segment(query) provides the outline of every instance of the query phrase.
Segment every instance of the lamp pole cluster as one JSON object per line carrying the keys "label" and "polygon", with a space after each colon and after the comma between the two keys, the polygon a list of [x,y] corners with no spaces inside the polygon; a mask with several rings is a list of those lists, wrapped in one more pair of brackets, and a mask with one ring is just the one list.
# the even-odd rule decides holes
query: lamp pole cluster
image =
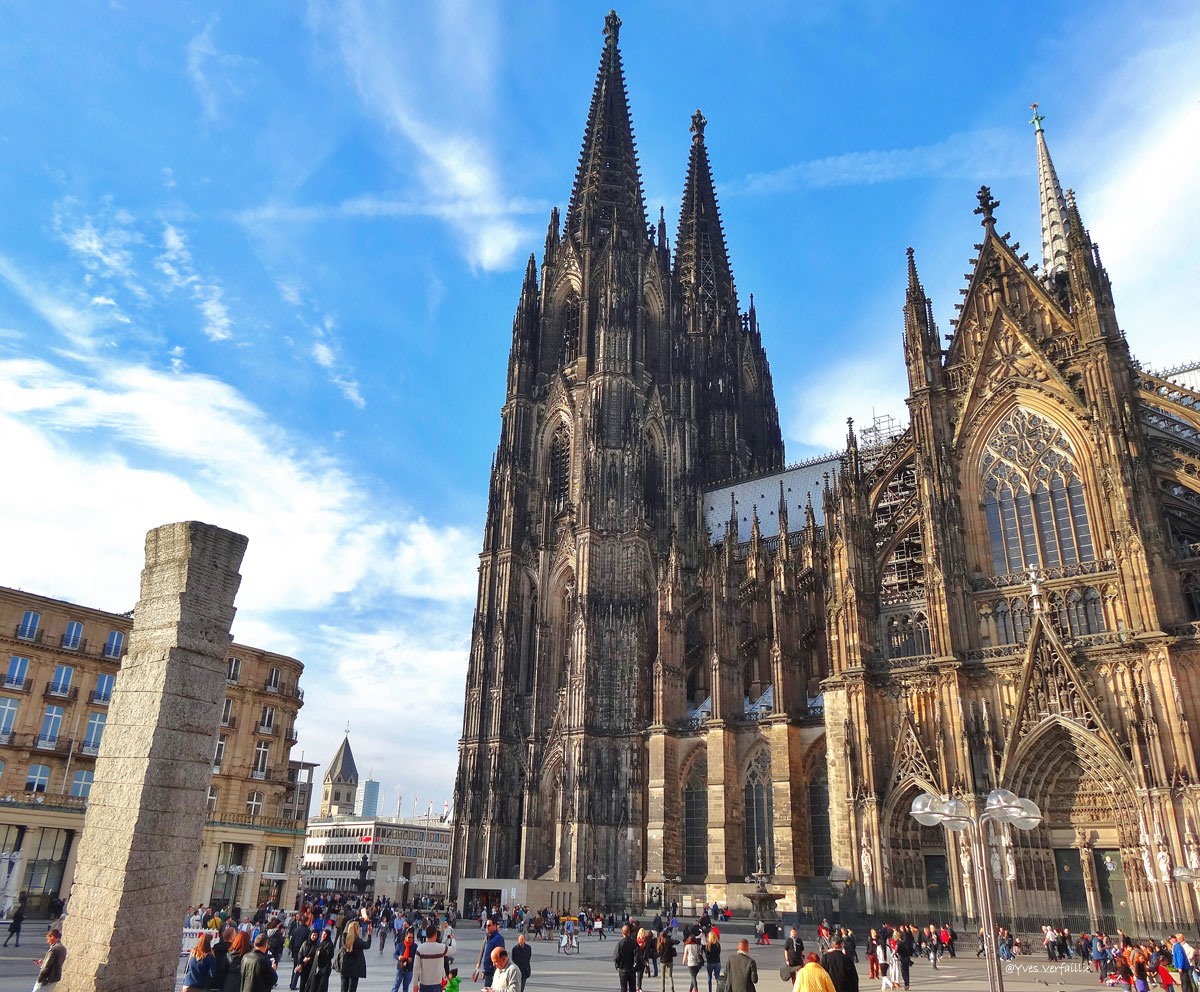
{"label": "lamp pole cluster", "polygon": [[1032,800],[1021,798],[1009,790],[1001,788],[991,791],[985,798],[983,811],[975,813],[965,801],[956,797],[944,798],[926,793],[919,794],[913,801],[910,814],[921,824],[930,827],[938,825],[951,832],[966,831],[975,865],[974,882],[979,901],[981,921],[985,933],[984,954],[988,972],[989,989],[993,992],[1003,992],[1003,981],[998,958],[997,935],[990,887],[986,875],[986,848],[983,826],[988,823],[1008,824],[1025,831],[1033,829],[1042,822],[1042,812]]}

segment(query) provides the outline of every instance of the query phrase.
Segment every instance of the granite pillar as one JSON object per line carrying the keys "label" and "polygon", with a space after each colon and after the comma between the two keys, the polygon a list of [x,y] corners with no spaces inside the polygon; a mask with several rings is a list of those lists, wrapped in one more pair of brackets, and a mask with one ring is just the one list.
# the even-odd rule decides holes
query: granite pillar
{"label": "granite pillar", "polygon": [[89,800],[64,936],[68,955],[59,992],[169,992],[174,988],[183,922],[199,861],[216,734],[225,685],[227,651],[246,538],[204,523],[182,522],[158,527],[147,534],[145,564],[128,652],[116,681]]}

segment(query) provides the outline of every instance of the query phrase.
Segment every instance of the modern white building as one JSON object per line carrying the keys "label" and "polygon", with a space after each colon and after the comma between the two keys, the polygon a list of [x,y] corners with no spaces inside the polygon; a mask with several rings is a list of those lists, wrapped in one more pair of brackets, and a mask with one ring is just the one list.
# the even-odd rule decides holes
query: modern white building
{"label": "modern white building", "polygon": [[310,892],[354,893],[363,856],[367,856],[367,893],[372,898],[384,896],[403,905],[427,898],[433,905],[446,899],[448,891],[450,827],[440,814],[412,818],[352,816],[325,816],[309,820],[305,841],[303,870],[305,888]]}

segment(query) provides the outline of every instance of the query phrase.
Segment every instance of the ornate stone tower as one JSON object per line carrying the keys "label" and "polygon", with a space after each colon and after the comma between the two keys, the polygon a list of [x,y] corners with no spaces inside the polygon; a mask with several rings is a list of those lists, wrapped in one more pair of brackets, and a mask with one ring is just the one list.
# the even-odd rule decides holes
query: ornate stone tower
{"label": "ornate stone tower", "polygon": [[655,715],[654,665],[660,653],[659,600],[667,572],[693,574],[708,543],[701,506],[701,487],[721,479],[779,468],[783,454],[771,379],[753,311],[740,313],[704,142],[705,119],[697,111],[673,265],[661,212],[657,226],[648,226],[618,44],[619,18],[610,12],[579,165],[564,225],[552,210],[540,272],[531,254],[515,318],[500,436],[493,464],[470,657],[455,804],[454,877],[541,878],[579,883],[591,874],[607,883],[594,901],[637,902],[645,863],[647,761],[644,736]]}

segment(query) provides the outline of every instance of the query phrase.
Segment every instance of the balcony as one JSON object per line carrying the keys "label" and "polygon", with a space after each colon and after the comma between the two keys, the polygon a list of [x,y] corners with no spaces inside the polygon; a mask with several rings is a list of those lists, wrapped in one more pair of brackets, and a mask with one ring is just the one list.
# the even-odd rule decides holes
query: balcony
{"label": "balcony", "polygon": [[52,682],[48,682],[43,693],[43,699],[50,700],[57,700],[69,702],[75,702],[78,698],[79,691],[77,686],[66,685]]}
{"label": "balcony", "polygon": [[100,747],[100,741],[90,742],[85,741],[80,746],[77,753],[83,756],[92,757],[97,757]]}
{"label": "balcony", "polygon": [[237,725],[236,716],[230,715],[229,717],[222,719],[220,726],[223,728],[235,729]]}
{"label": "balcony", "polygon": [[298,735],[294,728],[288,728],[284,735],[284,740],[289,747],[298,743]]}
{"label": "balcony", "polygon": [[271,724],[260,724],[257,728],[257,733],[261,735],[274,736],[278,733],[278,726]]}
{"label": "balcony", "polygon": [[7,731],[0,731],[0,746],[7,745],[12,741],[13,734],[11,730]]}
{"label": "balcony", "polygon": [[264,691],[274,693],[280,693],[283,686],[280,680],[268,678],[264,683]]}
{"label": "balcony", "polygon": [[98,690],[93,690],[89,695],[89,703],[95,705],[100,705],[107,706],[111,701],[111,691],[101,692]]}
{"label": "balcony", "polygon": [[88,642],[87,639],[70,639],[64,634],[60,640],[60,647],[64,650],[72,651],[80,653],[87,653]]}
{"label": "balcony", "polygon": [[17,625],[14,630],[14,637],[19,640],[39,644],[43,642],[44,631],[39,628],[28,628],[21,625]]}
{"label": "balcony", "polygon": [[31,687],[31,677],[19,677],[5,676],[2,687],[5,691],[24,692],[29,692]]}
{"label": "balcony", "polygon": [[56,735],[52,736],[38,734],[34,739],[33,747],[38,750],[51,751],[55,751],[59,749],[59,737]]}
{"label": "balcony", "polygon": [[265,769],[252,769],[251,776],[254,781],[269,781],[269,771]]}
{"label": "balcony", "polygon": [[58,808],[68,810],[82,814],[86,810],[87,800],[83,798],[60,793],[45,792],[34,790],[25,790],[0,796],[0,807]]}

